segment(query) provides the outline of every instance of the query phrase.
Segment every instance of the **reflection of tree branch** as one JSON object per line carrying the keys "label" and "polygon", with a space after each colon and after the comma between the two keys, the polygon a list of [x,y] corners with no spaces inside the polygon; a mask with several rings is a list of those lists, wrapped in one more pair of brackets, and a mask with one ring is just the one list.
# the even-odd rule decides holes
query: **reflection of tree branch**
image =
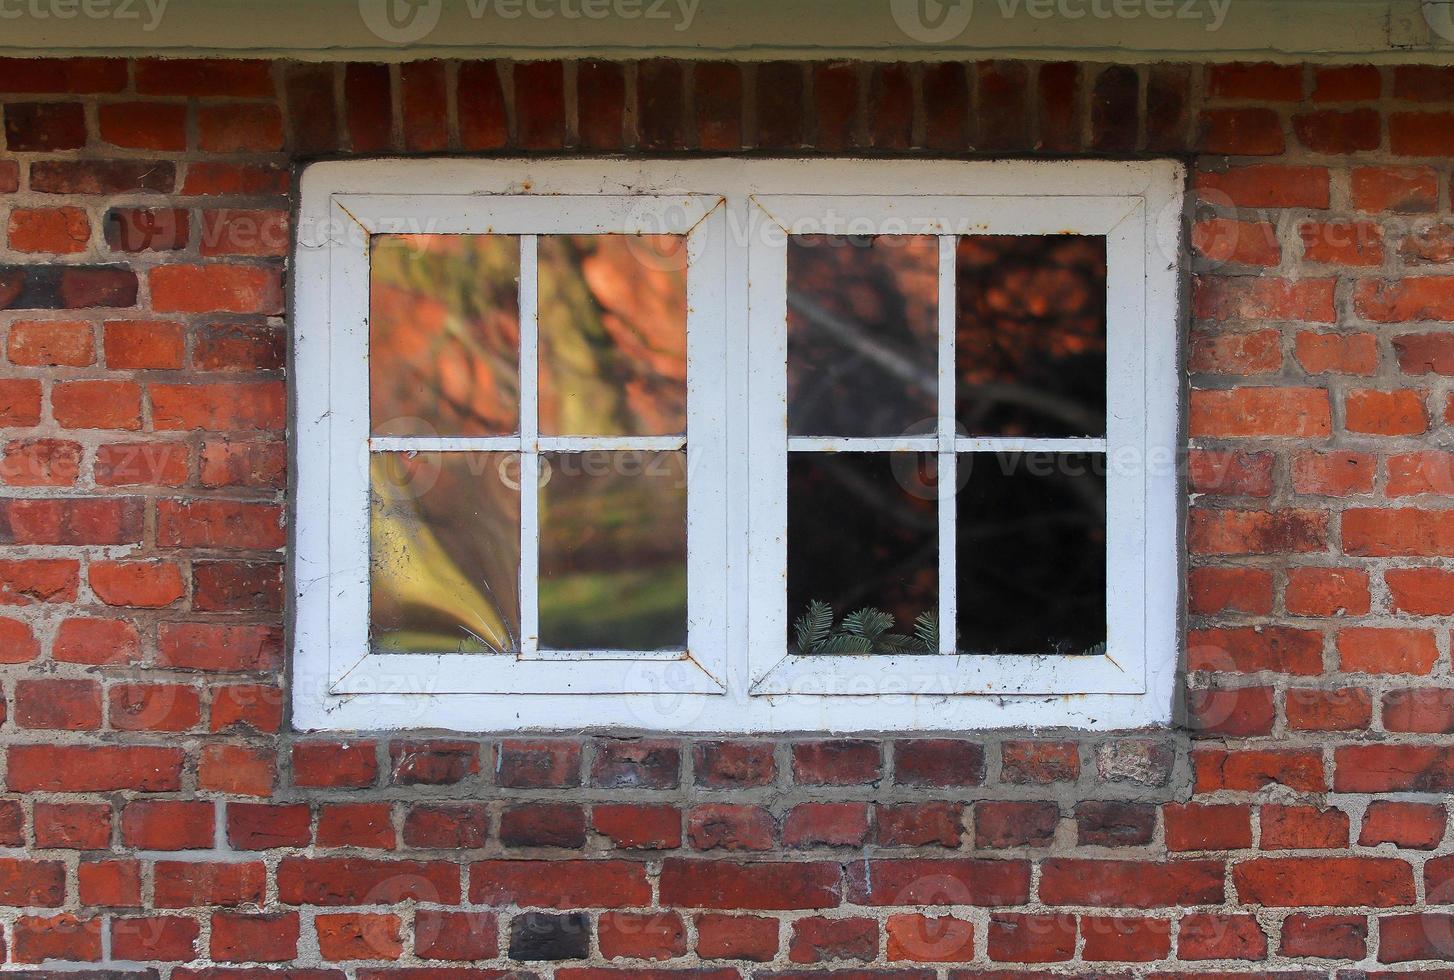
{"label": "reflection of tree branch", "polygon": [[[904,505],[903,495],[886,492],[851,466],[842,464],[830,454],[820,454],[822,470],[839,484],[847,493],[872,508],[874,512],[899,525],[920,530],[937,529],[937,517],[931,508],[928,513],[922,514]],[[881,455],[887,464],[891,453],[873,454]]]}
{"label": "reflection of tree branch", "polygon": [[1033,409],[1045,416],[1062,421],[1077,431],[1092,433],[1101,431],[1104,427],[1104,416],[1070,399],[1022,385],[1002,382],[962,387],[958,397],[962,402],[977,401],[991,404],[1012,404]]}
{"label": "reflection of tree branch", "polygon": [[788,290],[787,304],[842,345],[881,367],[891,375],[908,385],[918,385],[933,391],[937,383],[935,371],[922,368],[906,357],[887,347],[870,336],[858,324],[840,317],[796,291]]}

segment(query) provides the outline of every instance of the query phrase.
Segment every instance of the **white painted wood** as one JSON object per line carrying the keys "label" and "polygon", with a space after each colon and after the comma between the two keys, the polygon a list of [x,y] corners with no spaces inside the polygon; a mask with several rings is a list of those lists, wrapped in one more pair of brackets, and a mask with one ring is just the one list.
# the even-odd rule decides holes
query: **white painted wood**
{"label": "white painted wood", "polygon": [[538,236],[524,232],[520,237],[521,252],[519,290],[520,352],[519,366],[520,388],[520,408],[519,429],[521,440],[519,491],[520,515],[520,559],[518,584],[520,617],[519,656],[526,661],[536,656],[539,644],[538,607],[540,450],[538,439],[539,322],[538,317]]}
{"label": "white painted wood", "polygon": [[[1115,728],[1168,722],[1177,646],[1177,432],[1179,413],[1177,279],[1183,171],[1171,162],[932,162],[733,159],[706,161],[357,161],[314,165],[303,174],[293,376],[311,380],[297,386],[298,510],[294,524],[294,723],[304,730],[428,726],[475,731],[542,731],[590,727],[693,732],[912,730],[1044,725]],[[395,447],[366,433],[367,235],[363,228],[440,232],[687,232],[715,210],[716,231],[692,234],[691,313],[714,310],[712,326],[694,318],[689,329],[689,455],[706,429],[717,458],[689,459],[692,495],[709,472],[716,493],[707,505],[690,496],[691,657],[668,651],[622,659],[610,650],[531,660],[485,656],[357,656],[366,628],[367,564],[365,508],[347,506],[345,487],[363,478],[367,453]],[[1081,232],[1109,236],[1112,418],[1106,440],[1008,440],[956,437],[951,454],[1013,450],[1109,452],[1112,473],[1111,646],[1107,657],[800,657],[787,653],[784,579],[786,452],[850,447],[789,442],[785,423],[786,307],[781,259],[785,230],[856,232],[850,221],[928,234]],[[945,453],[943,419],[926,445]],[[705,569],[717,569],[717,584],[698,588]],[[697,521],[717,522],[705,535]]]}
{"label": "white painted wood", "polygon": [[956,277],[956,236],[944,235],[939,238],[937,326],[937,427],[936,431],[937,469],[936,477],[938,520],[938,587],[939,653],[945,655],[957,653],[957,597],[956,496],[958,463],[955,444],[957,384],[956,353],[957,282]]}

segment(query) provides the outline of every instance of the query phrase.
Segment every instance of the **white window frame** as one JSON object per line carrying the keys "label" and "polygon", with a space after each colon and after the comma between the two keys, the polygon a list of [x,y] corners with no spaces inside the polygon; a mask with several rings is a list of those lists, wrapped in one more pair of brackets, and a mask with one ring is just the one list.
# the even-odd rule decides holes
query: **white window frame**
{"label": "white window frame", "polygon": [[[1184,170],[1173,161],[981,162],[832,160],[382,160],[314,163],[301,175],[294,313],[295,471],[292,614],[293,722],[301,730],[429,727],[484,732],[620,729],[695,732],[924,730],[1046,725],[1109,729],[1169,723],[1179,631],[1177,438],[1180,406],[1178,276]],[[600,653],[559,658],[368,653],[367,370],[369,236],[390,233],[690,233],[688,356],[689,633],[687,656]],[[786,647],[786,467],[789,448],[835,448],[787,438],[785,233],[940,234],[940,420],[932,435],[883,441],[884,447],[933,451],[951,469],[962,450],[1106,450],[1108,465],[1108,646],[1104,656],[967,656],[948,649],[954,629],[943,629],[943,657],[797,656]],[[1108,429],[1104,440],[962,439],[953,431],[953,234],[1105,235],[1108,261]],[[498,450],[552,445],[528,430],[517,437],[442,441],[413,448]],[[953,623],[953,547],[940,538],[943,622]],[[534,270],[522,265],[522,357],[530,357]]]}

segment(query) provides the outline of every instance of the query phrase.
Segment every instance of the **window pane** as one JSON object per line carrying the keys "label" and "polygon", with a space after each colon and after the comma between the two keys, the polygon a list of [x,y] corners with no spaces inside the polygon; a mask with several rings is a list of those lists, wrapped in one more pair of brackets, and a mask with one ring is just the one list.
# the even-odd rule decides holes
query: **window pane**
{"label": "window pane", "polygon": [[788,423],[790,434],[816,436],[891,436],[911,430],[933,433],[937,390],[937,239],[932,236],[792,236],[787,245]]}
{"label": "window pane", "polygon": [[539,628],[541,648],[563,650],[649,650],[685,648],[687,636],[687,563],[686,456],[685,452],[594,451],[544,454],[541,459]]}
{"label": "window pane", "polygon": [[570,235],[538,238],[539,395],[540,433],[547,435],[671,435],[686,431],[686,241],[684,236]]}
{"label": "window pane", "polygon": [[[790,626],[809,611],[810,603],[826,603],[841,633],[844,616],[868,607],[888,613],[895,621],[883,634],[912,635],[916,618],[925,613],[937,615],[936,459],[932,453],[789,453],[788,546],[788,586]],[[855,652],[856,641],[845,639],[842,647],[803,652]],[[889,652],[893,641],[871,643],[872,652]],[[934,649],[909,649],[901,652],[938,652]]]}
{"label": "window pane", "polygon": [[511,653],[518,650],[519,618],[519,457],[511,453],[419,453],[375,453],[371,459],[371,642],[375,653]]}
{"label": "window pane", "polygon": [[519,395],[519,239],[511,235],[381,235],[372,240],[370,278],[370,388],[372,432],[383,435],[466,436],[509,434],[517,432]]}
{"label": "window pane", "polygon": [[957,307],[956,318],[957,418],[963,430],[972,435],[1041,436],[1100,436],[1105,434],[1106,388],[1106,255],[1104,238],[1080,236],[965,236],[957,244]]}
{"label": "window pane", "polygon": [[960,453],[958,463],[961,488],[957,498],[957,559],[958,649],[966,653],[1082,654],[1106,640],[1105,455],[1097,453],[1003,453]]}

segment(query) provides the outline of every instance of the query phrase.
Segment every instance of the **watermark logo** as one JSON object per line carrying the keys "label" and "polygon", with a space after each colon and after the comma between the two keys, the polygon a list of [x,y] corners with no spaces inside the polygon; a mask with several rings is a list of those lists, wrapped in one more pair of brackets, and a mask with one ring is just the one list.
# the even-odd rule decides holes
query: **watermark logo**
{"label": "watermark logo", "polygon": [[1454,42],[1454,0],[1423,0],[1421,7],[1423,17],[1433,33],[1444,40]]}
{"label": "watermark logo", "polygon": [[[503,20],[587,20],[660,21],[670,23],[675,32],[690,30],[701,0],[465,0],[463,9],[470,20],[480,20],[490,16]],[[443,0],[359,0],[360,15],[368,29],[383,41],[400,45],[414,43],[424,39],[438,28],[443,10]]]}
{"label": "watermark logo", "polygon": [[171,0],[0,0],[0,20],[17,20],[22,19],[67,21],[76,19],[109,20],[124,22],[137,21],[144,32],[154,32],[160,25]]}
{"label": "watermark logo", "polygon": [[973,16],[974,6],[973,0],[890,0],[891,13],[900,30],[907,36],[922,43],[942,43],[954,40],[965,32]]}
{"label": "watermark logo", "polygon": [[442,0],[359,0],[359,12],[369,30],[382,40],[396,44],[409,44],[420,40],[429,35],[438,25],[442,11]]}

